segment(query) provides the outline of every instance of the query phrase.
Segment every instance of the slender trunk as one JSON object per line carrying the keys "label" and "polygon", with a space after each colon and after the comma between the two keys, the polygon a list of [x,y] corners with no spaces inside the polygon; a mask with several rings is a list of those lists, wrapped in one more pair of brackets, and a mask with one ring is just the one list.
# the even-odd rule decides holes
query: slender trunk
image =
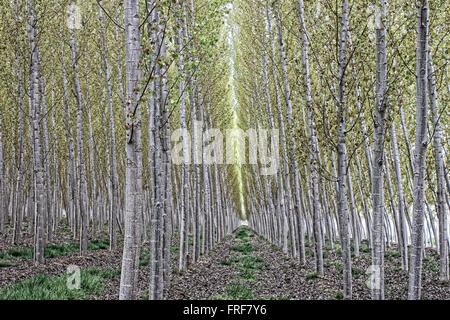
{"label": "slender trunk", "polygon": [[377,300],[384,299],[384,258],[383,235],[384,188],[383,179],[384,153],[385,131],[385,123],[387,100],[387,71],[386,34],[386,5],[385,0],[380,0],[376,7],[375,21],[376,37],[376,93],[374,127],[374,138],[372,168],[373,172],[372,181],[373,223],[372,229],[373,235],[372,265],[376,267],[379,274],[379,282],[372,286],[372,299]]}
{"label": "slender trunk", "polygon": [[[179,53],[178,66],[178,74],[180,78],[179,89],[179,109],[180,125],[182,132],[183,153],[180,195],[180,220],[179,229],[180,245],[178,270],[187,270],[186,260],[188,251],[186,239],[187,237],[187,217],[189,214],[189,207],[190,203],[189,196],[189,169],[188,165],[190,162],[189,146],[187,126],[186,109],[186,82],[184,76],[185,69],[184,60],[184,54],[182,51],[183,46],[186,42],[188,40],[184,38],[183,25],[180,25],[177,35],[177,49]],[[184,17],[186,13],[185,2],[181,0],[181,9]],[[177,23],[183,23],[178,20],[177,18]]]}
{"label": "slender trunk", "polygon": [[33,147],[34,151],[33,158],[33,162],[35,182],[36,208],[34,215],[35,222],[34,257],[34,262],[36,266],[44,263],[45,230],[44,229],[44,207],[45,203],[44,184],[44,169],[42,166],[42,151],[40,121],[41,114],[40,113],[39,88],[39,66],[37,37],[38,37],[36,13],[34,0],[26,0],[28,15],[28,20],[27,29],[31,51],[30,96],[32,109],[30,111],[33,123],[32,127],[33,131]]}
{"label": "slender trunk", "polygon": [[346,136],[346,116],[345,93],[345,71],[347,63],[347,38],[349,25],[348,12],[348,0],[342,1],[342,12],[340,36],[338,75],[338,122],[337,163],[337,173],[338,185],[337,200],[338,214],[340,222],[340,229],[344,268],[344,298],[351,299],[352,295],[352,284],[351,259],[349,229],[349,221],[347,195],[346,181],[347,169],[347,156],[345,136]]}
{"label": "slender trunk", "polygon": [[125,130],[126,128],[126,170],[125,193],[125,234],[122,263],[122,268],[119,299],[123,300],[136,299],[136,263],[139,259],[139,252],[138,248],[139,244],[139,221],[142,209],[141,203],[142,199],[142,178],[138,175],[142,173],[141,138],[141,113],[139,103],[141,74],[139,69],[140,51],[140,34],[139,27],[140,23],[139,4],[139,0],[124,0],[124,6],[125,10],[124,15],[125,39],[126,71],[126,103],[127,105]]}
{"label": "slender trunk", "polygon": [[439,112],[435,77],[431,49],[428,52],[428,91],[430,103],[430,107],[432,114],[432,118],[434,133],[434,147],[437,193],[437,213],[439,220],[439,243],[440,265],[440,280],[445,281],[449,280],[448,241],[448,229],[447,207],[445,201],[445,176],[444,159],[442,143],[442,131]]}
{"label": "slender trunk", "polygon": [[[87,197],[86,178],[86,173],[84,153],[83,122],[83,101],[79,76],[78,71],[78,62],[76,42],[74,29],[71,29],[70,36],[71,61],[74,80],[74,87],[77,109],[77,169],[79,185],[77,196],[78,198],[78,203],[77,203],[79,215],[81,219],[80,242],[80,252],[83,257],[87,254],[88,221],[86,201]],[[70,6],[74,6],[73,1]]]}
{"label": "slender trunk", "polygon": [[116,231],[117,225],[116,221],[118,214],[117,214],[119,206],[119,198],[118,189],[119,187],[118,176],[116,148],[115,135],[115,116],[112,93],[111,76],[108,60],[108,51],[103,16],[103,12],[100,6],[101,2],[99,2],[99,19],[101,28],[102,48],[102,56],[105,79],[109,114],[110,144],[110,159],[111,189],[111,215],[109,220],[110,226],[110,250],[115,250],[117,246],[117,238]]}
{"label": "slender trunk", "polygon": [[408,242],[406,226],[405,221],[405,215],[406,205],[404,201],[404,196],[402,180],[398,147],[396,130],[395,123],[391,123],[392,155],[394,165],[394,169],[396,181],[398,207],[399,225],[400,233],[399,245],[401,249],[402,265],[402,269],[406,271],[408,270]]}
{"label": "slender trunk", "polygon": [[[18,42],[16,42],[15,57],[17,72],[17,104],[19,118],[18,147],[18,161],[17,186],[14,205],[13,216],[14,229],[13,234],[13,243],[16,244],[19,240],[21,230],[21,226],[14,223],[20,221],[24,209],[23,206],[23,183],[25,171],[24,166],[24,103],[23,80],[20,51],[19,50]],[[6,178],[4,175],[4,163],[3,149],[0,150],[0,174],[1,178],[0,187],[0,212],[0,234],[4,229],[5,220],[8,221],[8,216],[6,208],[6,183],[5,185]],[[19,18],[18,15],[18,0],[15,0],[15,19],[17,24]],[[3,148],[2,141],[0,141],[0,148]],[[1,134],[1,128],[0,131],[0,140],[2,140]],[[1,126],[1,118],[0,120],[0,128]]]}
{"label": "slender trunk", "polygon": [[280,174],[278,178],[279,188],[279,197],[278,204],[280,207],[279,223],[281,236],[279,239],[282,246],[283,252],[288,253],[288,227],[287,217],[291,214],[292,210],[291,193],[289,179],[289,171],[286,136],[279,90],[278,78],[276,66],[274,59],[276,55],[275,51],[270,12],[269,8],[266,8],[266,18],[272,57],[272,73],[274,84],[275,94],[279,128],[280,132],[281,145],[283,161],[284,180],[280,169]]}
{"label": "slender trunk", "polygon": [[[316,253],[316,269],[322,277],[323,273],[323,259],[321,235],[320,229],[321,211],[319,200],[319,174],[318,170],[319,162],[319,149],[318,142],[315,130],[315,122],[313,112],[311,89],[311,81],[309,63],[309,48],[308,35],[306,27],[304,8],[304,4],[303,0],[298,0],[299,10],[299,17],[302,36],[301,35],[302,53],[303,82],[305,89],[305,107],[307,111],[310,147],[309,157],[310,165],[310,172],[312,185],[313,201],[313,210],[314,229]],[[304,239],[300,239],[302,242]]]}
{"label": "slender trunk", "polygon": [[422,261],[424,213],[425,195],[425,177],[426,165],[425,156],[428,143],[427,138],[427,64],[428,38],[428,0],[422,0],[418,3],[417,20],[417,35],[416,58],[416,120],[414,162],[414,178],[413,201],[413,217],[411,241],[411,249],[408,290],[408,300],[414,300],[420,299],[421,295]]}

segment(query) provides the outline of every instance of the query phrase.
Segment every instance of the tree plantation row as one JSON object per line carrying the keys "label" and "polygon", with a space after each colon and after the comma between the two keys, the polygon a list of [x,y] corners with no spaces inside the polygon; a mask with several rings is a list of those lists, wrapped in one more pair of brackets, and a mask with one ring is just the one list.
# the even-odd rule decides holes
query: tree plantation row
{"label": "tree plantation row", "polygon": [[[362,242],[368,241],[372,262],[372,299],[385,299],[384,252],[392,248],[400,253],[402,269],[409,272],[408,299],[421,299],[423,257],[428,246],[439,253],[439,280],[449,282],[448,213],[450,188],[448,174],[448,106],[450,91],[448,75],[448,14],[450,10],[447,1],[408,1],[250,0],[66,0],[9,0],[0,10],[0,76],[0,234],[12,245],[21,245],[32,235],[34,265],[45,265],[45,247],[57,237],[57,229],[65,226],[80,245],[80,256],[87,256],[89,240],[106,231],[111,251],[122,250],[119,299],[138,299],[139,264],[142,252],[150,251],[149,299],[162,299],[169,288],[172,271],[184,272],[246,220],[250,227],[301,264],[306,264],[305,242],[313,243],[316,273],[324,276],[324,246],[341,246],[343,269],[343,298],[352,299],[352,259],[359,256]],[[224,132],[231,129],[277,132],[255,151],[249,138],[244,150],[227,143],[227,160],[234,155],[235,163],[209,162],[212,127]],[[240,163],[243,154],[262,158],[266,147],[272,157],[277,150],[276,171],[263,175],[263,163]],[[179,245],[176,267],[171,266],[171,243]],[[172,135],[182,131],[177,140]]]}
{"label": "tree plantation row", "polygon": [[[205,7],[206,2],[138,1],[117,2],[111,1],[33,1],[10,1],[8,6],[2,8],[1,36],[5,54],[2,59],[3,75],[9,84],[2,87],[0,158],[1,186],[0,232],[12,232],[11,243],[20,244],[23,230],[34,235],[34,259],[36,264],[44,264],[44,244],[51,242],[59,225],[68,223],[75,239],[80,239],[80,255],[87,255],[88,237],[109,228],[111,250],[117,250],[119,236],[124,235],[120,299],[134,299],[142,240],[150,241],[151,260],[150,299],[161,299],[168,280],[168,265],[172,233],[177,232],[180,244],[179,269],[186,270],[188,261],[194,262],[218,241],[237,227],[239,219],[233,193],[234,170],[226,167],[196,165],[192,168],[171,165],[170,129],[177,126],[186,127],[187,123],[202,119],[219,127],[226,126],[230,120],[221,84],[226,76],[225,65],[213,63],[227,48],[218,44],[225,9],[223,1],[217,1]],[[187,234],[194,235],[191,244]]]}
{"label": "tree plantation row", "polygon": [[275,2],[271,5],[255,1],[245,1],[239,10],[241,54],[237,68],[240,72],[239,93],[247,108],[247,114],[257,121],[255,125],[281,128],[282,169],[276,177],[258,176],[256,168],[245,168],[246,185],[244,198],[250,215],[249,225],[303,263],[306,259],[304,239],[313,239],[317,274],[324,275],[323,247],[326,243],[332,247],[338,238],[342,249],[344,298],[352,298],[352,256],[359,257],[361,240],[368,239],[372,254],[371,285],[373,299],[384,299],[384,251],[394,244],[401,255],[402,269],[409,271],[408,299],[421,299],[422,261],[425,247],[432,247],[440,252],[440,281],[448,281],[449,273],[448,248],[448,221],[449,189],[446,146],[448,135],[448,115],[444,110],[449,97],[447,24],[448,4],[439,2],[374,1],[369,3],[354,1],[317,1],[313,3],[300,0],[295,3]]}

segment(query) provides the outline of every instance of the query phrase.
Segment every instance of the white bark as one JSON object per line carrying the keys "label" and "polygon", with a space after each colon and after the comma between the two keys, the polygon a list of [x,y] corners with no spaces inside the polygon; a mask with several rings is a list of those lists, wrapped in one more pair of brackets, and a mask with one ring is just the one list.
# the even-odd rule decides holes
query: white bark
{"label": "white bark", "polygon": [[[78,63],[77,48],[74,29],[71,29],[70,36],[70,42],[71,60],[74,84],[74,88],[77,111],[77,168],[79,188],[78,188],[76,196],[78,201],[77,203],[79,216],[81,218],[80,243],[80,252],[82,256],[87,254],[88,231],[87,229],[88,225],[87,204],[86,170],[85,166],[84,149],[83,126],[83,100],[78,70]],[[71,2],[72,6],[73,2]]]}
{"label": "white bark", "polygon": [[98,9],[99,15],[99,20],[101,29],[102,47],[102,56],[105,79],[109,114],[110,144],[110,162],[111,168],[110,172],[111,176],[111,216],[109,217],[110,231],[110,250],[115,250],[117,245],[117,238],[116,231],[117,225],[116,220],[118,215],[119,201],[119,197],[118,190],[119,186],[117,166],[116,144],[115,139],[115,116],[112,93],[111,76],[108,60],[108,50],[106,40],[106,35],[103,18],[103,12],[100,6],[101,2],[100,0]]}
{"label": "white bark", "polygon": [[417,20],[417,35],[416,58],[416,119],[414,165],[413,213],[413,217],[411,241],[411,249],[408,290],[408,300],[416,300],[421,298],[422,259],[423,237],[425,194],[425,174],[426,164],[425,160],[426,150],[428,144],[427,137],[427,67],[428,35],[428,0],[422,0],[418,3]]}
{"label": "white bark", "polygon": [[136,263],[139,259],[139,221],[142,207],[141,203],[142,199],[142,177],[138,174],[142,174],[141,123],[141,112],[139,106],[140,87],[141,75],[139,68],[140,52],[140,34],[139,27],[140,23],[139,4],[139,0],[124,0],[124,6],[125,10],[124,15],[125,41],[126,71],[126,113],[127,117],[125,126],[126,130],[126,170],[125,193],[125,235],[122,262],[122,268],[119,299],[123,300],[136,299]]}
{"label": "white bark", "polygon": [[373,172],[372,179],[373,224],[373,239],[372,264],[378,268],[380,272],[379,283],[372,287],[372,299],[377,300],[384,299],[384,262],[383,231],[384,193],[383,175],[384,167],[385,118],[386,114],[387,98],[386,94],[387,88],[387,67],[386,36],[386,4],[385,0],[380,0],[376,8],[375,26],[376,30],[376,93],[374,125],[374,138],[372,168]]}
{"label": "white bark", "polygon": [[447,207],[445,201],[445,176],[444,159],[442,143],[442,130],[439,112],[435,77],[431,49],[428,53],[428,91],[430,103],[430,107],[432,114],[432,118],[434,133],[434,149],[437,191],[436,204],[439,221],[439,242],[440,268],[440,281],[449,281],[448,240],[448,224]]}
{"label": "white bark", "polygon": [[345,92],[345,69],[347,62],[347,40],[349,24],[348,13],[348,0],[342,1],[342,12],[340,36],[338,74],[338,132],[337,155],[337,173],[338,185],[337,200],[338,214],[340,222],[340,228],[341,240],[344,268],[344,290],[343,294],[345,299],[350,299],[352,295],[352,284],[351,261],[349,227],[348,205],[347,198],[346,178],[347,172],[347,155],[345,138],[346,132],[346,115]]}
{"label": "white bark", "polygon": [[400,167],[400,161],[398,147],[396,130],[395,123],[392,121],[391,126],[392,151],[397,192],[398,209],[399,223],[400,234],[399,245],[401,249],[402,263],[402,269],[406,271],[408,270],[408,240],[405,219],[405,215],[406,205],[404,200],[404,196],[402,180],[401,172]]}
{"label": "white bark", "polygon": [[38,47],[36,38],[38,35],[34,0],[26,0],[28,15],[28,20],[27,29],[31,52],[30,95],[32,109],[31,114],[33,123],[32,127],[33,131],[33,146],[34,150],[33,159],[33,165],[35,181],[36,203],[34,218],[35,219],[34,260],[35,265],[39,265],[44,263],[45,234],[44,225],[44,207],[45,203],[44,184],[44,169],[42,165],[42,156],[41,131],[39,123],[40,119],[39,82],[39,70]]}

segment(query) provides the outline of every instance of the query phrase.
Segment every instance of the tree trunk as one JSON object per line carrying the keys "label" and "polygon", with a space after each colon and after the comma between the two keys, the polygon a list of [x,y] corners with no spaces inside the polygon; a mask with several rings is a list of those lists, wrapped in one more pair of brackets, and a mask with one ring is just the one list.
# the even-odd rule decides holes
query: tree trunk
{"label": "tree trunk", "polygon": [[383,235],[384,190],[383,178],[385,130],[385,123],[387,100],[386,92],[387,88],[387,71],[386,34],[386,5],[385,0],[380,0],[376,7],[375,19],[376,39],[376,93],[374,125],[374,140],[372,166],[373,174],[372,188],[373,216],[373,238],[372,265],[376,267],[379,272],[379,282],[372,286],[372,299],[377,300],[384,299],[384,258]]}
{"label": "tree trunk", "polygon": [[344,268],[344,292],[343,294],[345,299],[351,299],[352,295],[352,283],[351,260],[349,228],[349,221],[347,195],[346,181],[347,169],[347,157],[345,137],[346,133],[346,116],[345,93],[345,71],[347,63],[347,38],[349,25],[348,12],[348,0],[342,1],[342,12],[340,38],[338,72],[338,131],[337,154],[337,173],[338,185],[337,200],[338,214],[340,222],[340,228],[341,240]]}
{"label": "tree trunk", "polygon": [[413,217],[411,241],[411,249],[408,290],[408,299],[411,300],[421,299],[422,256],[423,242],[424,211],[425,197],[425,177],[426,165],[425,158],[427,146],[427,69],[428,33],[428,0],[422,0],[418,3],[417,22],[416,70],[416,120],[414,162],[414,178],[413,201]]}
{"label": "tree trunk", "polygon": [[125,11],[124,16],[125,38],[126,74],[126,115],[127,115],[125,127],[126,131],[126,170],[125,193],[125,234],[122,263],[122,268],[119,299],[122,300],[136,299],[136,285],[135,280],[136,266],[136,262],[139,258],[138,248],[139,244],[138,236],[139,220],[141,215],[142,187],[142,177],[140,177],[142,165],[141,146],[141,113],[139,103],[141,74],[139,69],[140,51],[140,33],[139,29],[140,23],[139,4],[139,0],[125,0],[124,5]]}
{"label": "tree trunk", "polygon": [[36,38],[38,35],[34,0],[26,0],[28,15],[28,21],[27,28],[31,52],[30,93],[31,104],[32,108],[31,112],[33,124],[33,150],[34,148],[33,161],[35,181],[36,208],[34,216],[35,221],[34,258],[35,265],[39,265],[44,263],[45,234],[44,225],[44,207],[45,203],[44,184],[44,170],[42,164],[42,151],[40,121],[39,82],[39,70],[38,47]]}
{"label": "tree trunk", "polygon": [[[87,197],[86,178],[86,173],[84,153],[83,122],[83,101],[78,71],[78,62],[76,42],[74,29],[71,29],[70,34],[70,41],[71,57],[72,69],[74,80],[74,87],[77,109],[77,167],[79,186],[77,195],[78,199],[77,205],[79,214],[81,219],[80,242],[80,250],[81,256],[85,256],[87,253],[88,221],[86,201]],[[70,6],[74,6],[73,1]],[[74,12],[70,13],[74,15]]]}
{"label": "tree trunk", "polygon": [[449,281],[448,240],[448,229],[447,207],[445,201],[445,180],[444,160],[442,142],[442,131],[439,112],[435,77],[431,49],[428,52],[428,91],[430,103],[430,107],[432,114],[432,119],[434,131],[434,147],[437,193],[437,213],[439,220],[439,244],[440,266],[440,281]]}
{"label": "tree trunk", "polygon": [[392,153],[396,183],[398,202],[398,209],[400,236],[399,242],[399,246],[401,249],[402,265],[402,269],[406,271],[408,270],[408,240],[406,227],[405,220],[405,215],[406,205],[404,201],[404,196],[401,173],[397,139],[395,123],[393,121],[391,124]]}
{"label": "tree trunk", "polygon": [[115,137],[115,116],[112,93],[111,78],[111,74],[108,61],[108,54],[103,16],[103,12],[100,6],[101,2],[99,2],[99,19],[101,28],[102,46],[102,56],[106,85],[107,96],[109,115],[110,141],[110,158],[111,172],[110,170],[111,178],[111,215],[109,219],[110,227],[110,250],[115,250],[117,246],[117,238],[116,231],[117,225],[116,221],[118,214],[117,214],[119,206],[119,196],[118,192],[119,184],[118,180],[117,161]]}

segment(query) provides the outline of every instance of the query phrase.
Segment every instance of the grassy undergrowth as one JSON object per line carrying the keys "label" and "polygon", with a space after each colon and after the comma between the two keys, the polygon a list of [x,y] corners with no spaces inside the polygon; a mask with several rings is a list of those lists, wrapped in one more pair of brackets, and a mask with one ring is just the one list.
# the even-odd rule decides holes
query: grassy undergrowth
{"label": "grassy undergrowth", "polygon": [[0,261],[0,268],[10,267],[14,267],[18,265],[18,264],[7,261]]}
{"label": "grassy undergrowth", "polygon": [[256,250],[249,242],[250,237],[254,237],[254,234],[246,227],[242,227],[237,232],[235,240],[237,242],[236,246],[231,247],[231,251],[237,252],[237,254],[221,261],[221,264],[226,265],[234,265],[240,272],[240,279],[234,282],[225,290],[224,294],[212,297],[213,300],[248,300],[255,299],[256,297],[252,289],[250,284],[258,279],[258,271],[264,263],[264,260],[250,254]]}
{"label": "grassy undergrowth", "polygon": [[[80,250],[80,246],[79,243],[65,243],[61,244],[55,245],[50,245],[46,246],[44,250],[44,254],[45,258],[53,258],[62,256],[66,256],[69,254]],[[13,260],[18,258],[27,259],[33,259],[33,247],[27,247],[25,248],[12,248],[6,251],[0,253],[0,259],[5,260]],[[109,239],[105,239],[101,240],[93,240],[88,243],[88,250],[92,250],[107,249],[109,246]]]}
{"label": "grassy undergrowth", "polygon": [[52,277],[42,274],[36,276],[16,283],[0,290],[0,300],[75,300],[88,299],[93,296],[100,295],[106,290],[105,281],[115,277],[120,274],[119,270],[84,269],[80,273],[80,289],[69,289],[67,284],[69,275],[67,274],[57,277]]}
{"label": "grassy undergrowth", "polygon": [[235,282],[228,287],[223,295],[218,295],[211,298],[213,300],[250,300],[254,299],[254,294],[252,289],[248,287],[244,284],[237,282]]}

